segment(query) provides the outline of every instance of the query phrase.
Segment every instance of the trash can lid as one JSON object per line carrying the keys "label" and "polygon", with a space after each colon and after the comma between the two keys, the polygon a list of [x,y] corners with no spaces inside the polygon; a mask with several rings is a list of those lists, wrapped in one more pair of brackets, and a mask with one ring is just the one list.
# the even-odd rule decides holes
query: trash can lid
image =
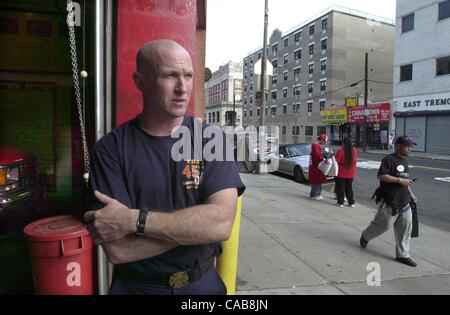
{"label": "trash can lid", "polygon": [[26,226],[24,230],[25,237],[30,240],[41,241],[54,241],[65,240],[87,235],[89,234],[85,224],[80,217],[68,215],[59,216],[42,219],[34,222]]}

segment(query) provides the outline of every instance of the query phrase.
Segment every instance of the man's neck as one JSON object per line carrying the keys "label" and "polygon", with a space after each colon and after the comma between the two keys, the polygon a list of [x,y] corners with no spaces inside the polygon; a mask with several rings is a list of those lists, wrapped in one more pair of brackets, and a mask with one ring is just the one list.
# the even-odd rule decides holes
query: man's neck
{"label": "man's neck", "polygon": [[144,112],[138,116],[139,126],[146,132],[153,136],[160,137],[170,136],[173,132],[174,128],[180,127],[182,125],[184,117],[175,117],[177,118],[166,117],[164,118],[158,117],[152,113]]}
{"label": "man's neck", "polygon": [[405,156],[404,156],[397,152],[393,153],[399,158],[404,159],[407,157]]}

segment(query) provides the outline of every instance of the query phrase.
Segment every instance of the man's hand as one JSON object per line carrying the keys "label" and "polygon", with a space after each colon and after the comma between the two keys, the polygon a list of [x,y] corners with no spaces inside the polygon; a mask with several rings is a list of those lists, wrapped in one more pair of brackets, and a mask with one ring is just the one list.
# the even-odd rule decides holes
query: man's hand
{"label": "man's hand", "polygon": [[86,212],[84,216],[85,221],[88,222],[88,230],[93,240],[95,245],[100,245],[105,242],[109,242],[121,239],[134,232],[135,226],[139,215],[138,211],[130,209],[116,200],[95,190],[95,197],[106,206],[99,210]]}
{"label": "man's hand", "polygon": [[411,192],[411,200],[415,203],[417,203],[418,202],[418,198],[413,194]]}
{"label": "man's hand", "polygon": [[411,184],[412,186],[413,180],[409,179],[400,178],[398,182],[401,185],[405,187],[409,187]]}

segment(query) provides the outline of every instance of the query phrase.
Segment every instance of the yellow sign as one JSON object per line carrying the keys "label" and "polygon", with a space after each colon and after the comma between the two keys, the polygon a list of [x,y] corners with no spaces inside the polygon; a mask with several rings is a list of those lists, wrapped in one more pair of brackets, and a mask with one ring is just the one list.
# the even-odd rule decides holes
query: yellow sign
{"label": "yellow sign", "polygon": [[345,99],[346,108],[347,107],[354,107],[358,106],[357,97],[349,97]]}
{"label": "yellow sign", "polygon": [[347,123],[348,121],[348,113],[346,108],[341,108],[339,109],[325,110],[321,112],[322,120],[323,123],[330,124],[340,124]]}

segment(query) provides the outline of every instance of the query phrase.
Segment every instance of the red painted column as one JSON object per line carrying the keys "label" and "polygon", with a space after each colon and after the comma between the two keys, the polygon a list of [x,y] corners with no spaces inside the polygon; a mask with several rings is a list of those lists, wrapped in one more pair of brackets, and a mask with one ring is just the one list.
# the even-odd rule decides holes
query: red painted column
{"label": "red painted column", "polygon": [[[186,48],[194,62],[195,58],[196,38],[197,0],[119,0],[118,4],[117,53],[117,98],[116,121],[117,126],[135,117],[142,109],[142,98],[132,79],[132,75],[136,68],[136,55],[140,47],[150,41],[157,39],[170,39],[174,40]],[[188,112],[189,116],[194,114],[194,108],[193,104],[194,94],[192,96]],[[194,69],[199,72],[205,69]]]}

